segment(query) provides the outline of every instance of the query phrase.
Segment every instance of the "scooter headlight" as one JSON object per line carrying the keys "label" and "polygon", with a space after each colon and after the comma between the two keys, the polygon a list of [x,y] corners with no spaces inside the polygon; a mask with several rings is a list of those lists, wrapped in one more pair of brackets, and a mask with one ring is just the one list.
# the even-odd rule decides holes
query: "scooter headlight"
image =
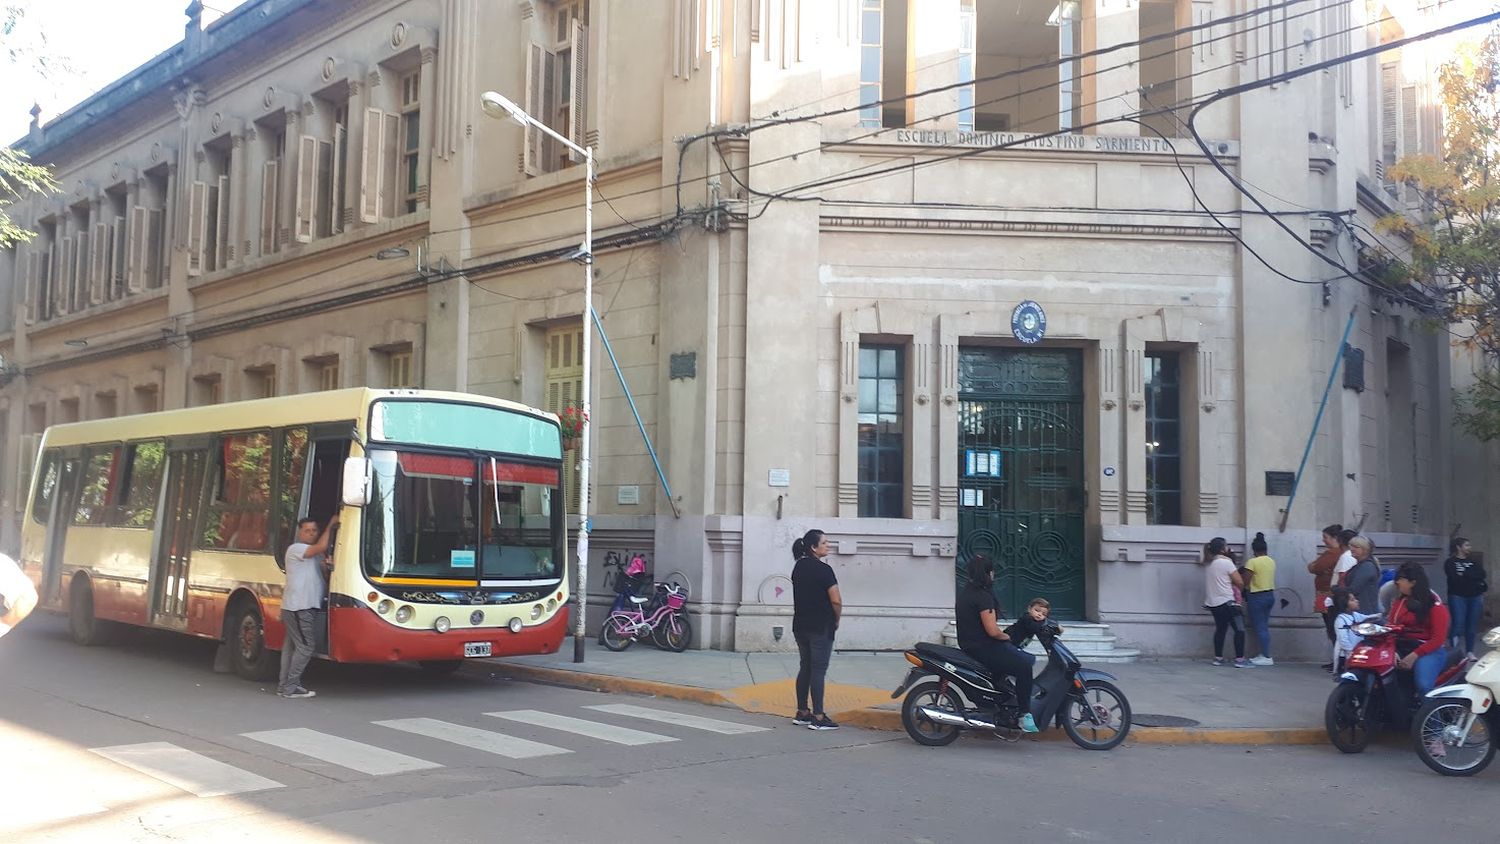
{"label": "scooter headlight", "polygon": [[1364,637],[1380,635],[1389,632],[1389,628],[1383,625],[1372,622],[1363,622],[1353,626],[1353,631],[1358,635]]}
{"label": "scooter headlight", "polygon": [[1500,647],[1500,627],[1497,627],[1484,634],[1482,640],[1485,645],[1492,647]]}

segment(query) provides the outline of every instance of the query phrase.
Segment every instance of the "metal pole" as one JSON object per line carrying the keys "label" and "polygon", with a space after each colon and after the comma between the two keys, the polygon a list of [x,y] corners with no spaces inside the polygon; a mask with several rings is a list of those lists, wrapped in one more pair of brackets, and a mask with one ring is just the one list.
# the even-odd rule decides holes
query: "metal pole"
{"label": "metal pole", "polygon": [[588,561],[591,430],[591,347],[591,326],[593,283],[593,228],[592,221],[594,162],[591,146],[583,149],[586,167],[585,186],[586,190],[584,248],[583,264],[585,277],[582,322],[582,371],[581,382],[583,422],[581,432],[579,468],[579,525],[577,536],[578,575],[577,614],[575,629],[574,663],[584,663],[586,632],[587,574]]}
{"label": "metal pole", "polygon": [[1329,396],[1342,361],[1345,347],[1357,314],[1357,304],[1351,311],[1333,362],[1327,384],[1299,465],[1286,506],[1283,511],[1279,532],[1285,532],[1294,500],[1319,427],[1326,408]]}

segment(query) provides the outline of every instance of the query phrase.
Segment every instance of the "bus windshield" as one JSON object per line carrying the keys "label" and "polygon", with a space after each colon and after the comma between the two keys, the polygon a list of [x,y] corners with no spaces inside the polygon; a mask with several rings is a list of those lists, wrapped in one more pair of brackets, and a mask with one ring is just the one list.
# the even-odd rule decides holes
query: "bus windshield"
{"label": "bus windshield", "polygon": [[563,519],[559,468],[519,463],[497,457],[480,457],[377,450],[370,452],[373,471],[371,499],[365,513],[364,569],[370,577],[477,580],[484,586],[534,581],[553,582],[561,578]]}

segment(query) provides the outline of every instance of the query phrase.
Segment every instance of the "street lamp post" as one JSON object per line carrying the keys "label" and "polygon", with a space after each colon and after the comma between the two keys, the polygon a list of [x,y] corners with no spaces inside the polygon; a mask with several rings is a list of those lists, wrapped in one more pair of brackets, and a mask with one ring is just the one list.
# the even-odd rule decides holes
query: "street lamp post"
{"label": "street lamp post", "polygon": [[592,210],[593,202],[594,160],[591,148],[579,145],[530,115],[519,106],[497,92],[489,91],[481,95],[481,106],[486,115],[497,118],[509,117],[523,126],[539,130],[583,157],[586,166],[585,183],[585,229],[580,260],[584,268],[584,294],[581,393],[583,421],[580,433],[578,529],[577,538],[577,608],[574,639],[574,663],[583,663],[586,634],[586,596],[588,559],[591,404],[591,328],[593,281],[592,258],[593,235]]}

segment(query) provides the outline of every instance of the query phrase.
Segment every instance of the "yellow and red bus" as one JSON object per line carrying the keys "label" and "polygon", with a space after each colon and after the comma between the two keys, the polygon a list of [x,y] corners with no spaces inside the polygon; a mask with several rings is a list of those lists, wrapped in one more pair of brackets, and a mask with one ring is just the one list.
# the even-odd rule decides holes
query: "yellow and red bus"
{"label": "yellow and red bus", "polygon": [[280,617],[284,556],[303,517],[325,523],[339,512],[318,653],[339,662],[415,661],[439,673],[456,668],[465,658],[555,652],[566,634],[568,589],[561,432],[554,415],[503,400],[457,393],[355,388],[52,426],[42,435],[22,532],[22,564],[41,594],[40,607],[67,614],[72,638],[83,646],[105,642],[120,624],[162,628],[223,642],[234,671],[250,679],[275,678],[283,635]]}

